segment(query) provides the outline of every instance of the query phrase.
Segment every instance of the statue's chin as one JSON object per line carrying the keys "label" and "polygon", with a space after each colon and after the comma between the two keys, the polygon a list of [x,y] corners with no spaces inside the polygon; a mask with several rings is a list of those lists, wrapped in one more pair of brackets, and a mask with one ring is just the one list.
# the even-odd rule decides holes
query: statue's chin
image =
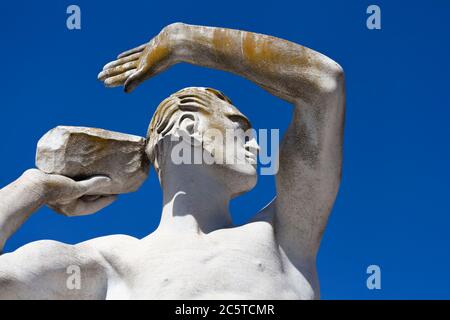
{"label": "statue's chin", "polygon": [[238,165],[223,165],[221,175],[217,175],[223,179],[226,179],[226,183],[232,191],[234,197],[240,195],[249,191],[255,187],[257,182],[257,169],[256,165],[248,164],[242,164]]}

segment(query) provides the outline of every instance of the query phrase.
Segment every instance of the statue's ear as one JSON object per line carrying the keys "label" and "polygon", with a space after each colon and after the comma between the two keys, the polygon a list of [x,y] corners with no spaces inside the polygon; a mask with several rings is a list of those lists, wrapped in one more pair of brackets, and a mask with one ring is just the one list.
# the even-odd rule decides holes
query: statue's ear
{"label": "statue's ear", "polygon": [[197,112],[186,112],[181,115],[177,121],[177,132],[180,137],[186,138],[194,144],[201,141],[201,137],[200,133],[198,129],[200,120]]}
{"label": "statue's ear", "polygon": [[182,130],[189,135],[193,135],[196,131],[198,127],[199,118],[197,113],[190,112],[186,112],[181,115],[177,121],[177,126],[179,130]]}

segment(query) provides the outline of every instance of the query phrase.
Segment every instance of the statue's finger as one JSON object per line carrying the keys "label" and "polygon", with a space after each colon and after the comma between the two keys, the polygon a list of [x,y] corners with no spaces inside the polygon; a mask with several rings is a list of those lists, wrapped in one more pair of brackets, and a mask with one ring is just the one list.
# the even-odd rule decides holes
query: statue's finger
{"label": "statue's finger", "polygon": [[103,70],[104,70],[118,66],[123,64],[127,62],[138,60],[141,56],[141,52],[137,52],[139,53],[132,54],[128,56],[115,60],[106,64],[103,68]]}
{"label": "statue's finger", "polygon": [[123,52],[116,57],[119,58],[119,59],[130,55],[135,53],[140,52],[144,50],[147,44],[143,44],[139,46],[131,49],[124,52]]}
{"label": "statue's finger", "polygon": [[144,68],[142,68],[140,69],[129,77],[125,82],[124,87],[125,92],[128,93],[134,90],[144,79],[146,72]]}
{"label": "statue's finger", "polygon": [[80,199],[77,201],[73,211],[67,214],[79,216],[83,215],[87,215],[95,213],[99,211],[113,203],[117,198],[116,194],[109,196],[103,196],[94,201],[87,201]]}
{"label": "statue's finger", "polygon": [[100,195],[85,195],[81,197],[82,200],[87,201],[94,201],[100,198],[101,197],[103,196]]}
{"label": "statue's finger", "polygon": [[110,205],[117,199],[117,195],[111,195],[109,196],[104,196],[100,197],[93,201],[88,201],[83,199],[79,199],[75,200],[69,204],[65,205],[57,206],[50,206],[53,210],[64,215],[69,216],[79,216],[92,214],[97,212]]}
{"label": "statue's finger", "polygon": [[132,69],[136,69],[138,61],[132,61],[121,65],[101,71],[98,75],[98,79],[102,81],[110,77],[121,74],[127,71]]}
{"label": "statue's finger", "polygon": [[111,183],[112,180],[108,177],[104,176],[96,176],[91,178],[77,182],[78,192],[78,194],[73,198],[78,198],[85,195],[108,193],[108,188],[110,187]]}
{"label": "statue's finger", "polygon": [[114,87],[118,86],[123,85],[128,78],[136,72],[136,69],[132,69],[130,70],[125,72],[125,73],[111,77],[107,78],[104,82],[105,86],[110,87]]}

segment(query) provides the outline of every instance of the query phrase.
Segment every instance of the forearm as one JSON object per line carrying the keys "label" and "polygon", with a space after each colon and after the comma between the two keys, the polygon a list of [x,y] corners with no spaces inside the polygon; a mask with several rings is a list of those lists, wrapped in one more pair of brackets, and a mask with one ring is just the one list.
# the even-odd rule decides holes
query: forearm
{"label": "forearm", "polygon": [[272,93],[282,98],[295,102],[299,99],[309,102],[314,100],[317,94],[334,86],[334,80],[341,70],[337,63],[315,51],[289,41],[266,35],[243,31],[221,28],[197,26],[182,24],[175,24],[171,33],[174,37],[174,47],[175,59],[179,61],[222,70],[234,73],[244,77],[263,87]]}
{"label": "forearm", "polygon": [[0,252],[1,252],[6,241],[30,216],[34,212],[40,208],[44,203],[43,190],[39,184],[31,178],[29,174],[26,171],[22,176],[12,183],[0,190]]}

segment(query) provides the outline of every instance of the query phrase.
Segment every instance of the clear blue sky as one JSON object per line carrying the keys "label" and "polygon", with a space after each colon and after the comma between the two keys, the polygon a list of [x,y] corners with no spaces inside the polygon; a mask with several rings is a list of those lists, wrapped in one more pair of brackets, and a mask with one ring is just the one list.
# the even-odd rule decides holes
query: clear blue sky
{"label": "clear blue sky", "polygon": [[[147,82],[130,95],[125,95],[121,89],[106,89],[95,78],[101,67],[118,53],[148,40],[167,24],[177,21],[249,30],[281,37],[315,49],[331,57],[345,67],[347,86],[347,107],[343,182],[321,246],[318,264],[323,299],[426,298],[450,298],[450,202],[449,171],[450,105],[449,95],[450,53],[448,15],[450,11],[450,1],[224,1],[76,1],[82,12],[82,30],[70,31],[66,28],[66,9],[70,1],[10,1],[1,3],[0,18],[2,76],[0,80],[0,137],[0,185],[6,185],[28,168],[33,167],[36,143],[42,134],[59,124],[90,126],[143,135],[156,105],[169,94],[183,87],[196,85],[215,87],[225,92],[250,119],[256,128],[287,128],[291,107],[247,81],[234,75],[187,65],[177,65],[169,71]],[[94,237],[117,233],[143,237],[158,225],[162,196],[154,172],[138,193],[122,196],[118,202],[96,215],[78,218],[65,218],[43,207],[7,243],[6,251],[11,251],[28,242],[40,239],[53,239],[73,244]],[[273,177],[261,177],[256,189],[231,203],[234,221],[242,222],[274,197]],[[382,273],[382,290],[370,292],[366,287],[366,267],[371,264],[380,265]],[[382,11],[382,30],[372,31],[366,28],[366,9],[369,4],[378,4]]]}

